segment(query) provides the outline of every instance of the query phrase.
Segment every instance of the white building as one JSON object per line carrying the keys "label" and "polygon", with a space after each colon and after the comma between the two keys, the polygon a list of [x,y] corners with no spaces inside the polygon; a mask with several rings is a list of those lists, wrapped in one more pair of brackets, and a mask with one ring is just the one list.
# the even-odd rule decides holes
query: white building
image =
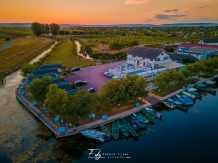
{"label": "white building", "polygon": [[157,69],[155,68],[159,65],[158,64],[166,62],[170,62],[171,60],[169,55],[166,51],[162,49],[152,48],[147,48],[143,46],[135,46],[128,50],[127,53],[127,63],[130,64],[134,65],[135,67],[138,66],[148,67],[152,69]]}
{"label": "white building", "polygon": [[204,38],[200,40],[199,43],[200,44],[214,45],[218,45],[218,38]]}

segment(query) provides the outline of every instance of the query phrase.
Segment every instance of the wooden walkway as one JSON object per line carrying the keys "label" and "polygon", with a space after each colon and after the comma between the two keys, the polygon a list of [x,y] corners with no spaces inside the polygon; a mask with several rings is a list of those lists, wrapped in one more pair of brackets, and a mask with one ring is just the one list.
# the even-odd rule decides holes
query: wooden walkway
{"label": "wooden walkway", "polygon": [[56,138],[64,137],[74,135],[80,133],[82,130],[95,128],[101,125],[102,124],[106,124],[111,122],[115,120],[116,119],[118,119],[129,116],[142,110],[143,108],[151,106],[151,104],[149,103],[131,109],[114,115],[108,117],[107,120],[94,120],[93,118],[93,122],[88,123],[77,127],[76,130],[77,131],[73,131],[72,127],[67,129],[67,131],[63,133],[60,133],[59,130],[59,126],[58,126],[41,111],[39,109],[32,105],[32,104],[25,96],[21,95],[22,87],[24,87],[25,83],[21,83],[23,84],[17,89],[15,93],[18,100],[30,111],[43,123],[55,134]]}

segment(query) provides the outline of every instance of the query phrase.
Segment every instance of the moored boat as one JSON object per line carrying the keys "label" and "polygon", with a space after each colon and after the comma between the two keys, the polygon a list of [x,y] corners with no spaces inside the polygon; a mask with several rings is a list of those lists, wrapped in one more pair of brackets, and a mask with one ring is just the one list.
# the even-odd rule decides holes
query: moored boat
{"label": "moored boat", "polygon": [[204,83],[207,85],[211,85],[216,84],[216,81],[208,80]]}
{"label": "moored boat", "polygon": [[148,112],[147,110],[143,109],[142,110],[143,115],[144,114],[146,119],[149,120],[150,123],[155,123],[155,119],[153,115]]}
{"label": "moored boat", "polygon": [[187,91],[190,92],[196,92],[198,90],[195,88],[188,88]]}
{"label": "moored boat", "polygon": [[187,92],[196,96],[196,98],[201,99],[202,97],[200,93],[196,92]]}
{"label": "moored boat", "polygon": [[100,132],[94,129],[88,129],[81,131],[81,134],[89,138],[100,141],[100,142],[104,142],[109,140],[109,137],[102,132]]}
{"label": "moored boat", "polygon": [[149,121],[143,117],[137,114],[133,114],[135,117],[137,119],[145,124],[149,124]]}
{"label": "moored boat", "polygon": [[185,106],[189,106],[189,104],[188,104],[184,101],[185,100],[180,97],[181,96],[176,95],[172,97],[174,98],[173,99],[176,101],[180,102],[181,104]]}
{"label": "moored boat", "polygon": [[146,110],[157,119],[160,119],[161,117],[161,113],[158,112],[151,108],[145,108],[145,110]]}
{"label": "moored boat", "polygon": [[105,126],[104,125],[100,125],[100,127],[101,131],[107,135],[109,137],[113,136],[112,135],[110,130]]}
{"label": "moored boat", "polygon": [[124,136],[125,137],[129,137],[129,133],[128,132],[122,123],[122,121],[121,123],[118,119],[117,121],[118,127],[121,132]]}
{"label": "moored boat", "polygon": [[187,104],[192,105],[194,104],[193,100],[189,98],[189,97],[185,95],[181,95],[181,96]]}
{"label": "moored boat", "polygon": [[121,120],[124,126],[129,133],[134,137],[135,137],[139,136],[129,123],[125,120],[127,119],[122,118],[124,119]]}
{"label": "moored boat", "polygon": [[177,108],[183,111],[187,111],[188,108],[182,105],[183,104],[179,102],[172,99],[167,99],[169,102],[176,106],[176,108]]}
{"label": "moored boat", "polygon": [[141,126],[134,120],[129,117],[126,118],[128,122],[132,127],[133,129],[137,131],[141,129]]}
{"label": "moored boat", "polygon": [[119,130],[118,125],[116,120],[112,122],[112,135],[114,139],[118,139],[119,137]]}
{"label": "moored boat", "polygon": [[171,109],[175,109],[175,105],[174,105],[171,103],[167,101],[162,102],[164,103],[164,105]]}
{"label": "moored boat", "polygon": [[181,94],[185,95],[193,99],[196,99],[196,96],[187,92],[181,92]]}
{"label": "moored boat", "polygon": [[143,122],[138,120],[135,116],[131,116],[132,120],[134,120],[137,124],[141,126],[141,128],[146,128],[147,124],[143,123]]}
{"label": "moored boat", "polygon": [[216,91],[214,90],[208,89],[210,88],[200,87],[196,85],[195,87],[199,90],[205,92],[212,93],[210,94],[216,95]]}

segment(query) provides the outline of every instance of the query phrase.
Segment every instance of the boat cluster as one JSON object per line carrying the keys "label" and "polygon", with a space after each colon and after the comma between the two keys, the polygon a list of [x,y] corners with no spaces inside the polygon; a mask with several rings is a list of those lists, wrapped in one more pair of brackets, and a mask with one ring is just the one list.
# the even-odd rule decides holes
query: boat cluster
{"label": "boat cluster", "polygon": [[[206,83],[208,83],[209,82],[205,82],[205,84],[202,83],[200,83],[194,86],[194,88],[190,88],[185,91],[184,91],[179,94],[175,95],[163,102],[166,106],[172,109],[176,109],[175,108],[185,111],[187,111],[189,107],[190,106],[194,104],[196,99],[201,99],[201,95],[199,91],[201,91],[213,94],[214,95],[216,95],[216,91],[209,88],[208,87],[209,84]],[[211,84],[212,80],[210,83]],[[214,82],[213,83],[214,85]]]}
{"label": "boat cluster", "polygon": [[109,141],[112,136],[115,140],[119,138],[120,136],[120,132],[126,138],[130,136],[130,135],[133,137],[137,137],[140,135],[136,132],[139,131],[141,129],[146,128],[149,124],[150,123],[155,123],[155,119],[161,119],[161,114],[153,109],[151,108],[143,108],[141,112],[137,113],[134,114],[125,118],[119,119],[114,120],[112,123],[111,129],[108,128],[104,125],[100,125],[101,132],[95,129],[89,129],[82,131],[80,133],[89,138],[103,142]]}

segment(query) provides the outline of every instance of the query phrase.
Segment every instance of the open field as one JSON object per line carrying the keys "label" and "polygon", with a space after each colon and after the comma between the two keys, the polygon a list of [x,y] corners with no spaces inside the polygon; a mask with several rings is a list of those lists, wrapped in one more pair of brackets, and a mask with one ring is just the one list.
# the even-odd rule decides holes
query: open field
{"label": "open field", "polygon": [[11,39],[14,38],[28,36],[33,35],[31,28],[27,27],[1,27],[0,30],[0,40],[5,40],[6,37],[7,39],[7,37]]}
{"label": "open field", "polygon": [[51,56],[46,59],[45,64],[54,63],[60,63],[67,68],[80,67],[90,66],[91,65],[95,65],[95,61],[86,60],[82,59],[84,58],[78,57],[78,64],[77,61],[77,56],[75,55],[71,52],[72,48],[72,40],[71,42],[70,38],[65,38],[63,42]]}
{"label": "open field", "polygon": [[39,37],[32,37],[30,38],[25,38],[16,40],[10,47],[0,52],[0,78],[1,78],[18,69],[25,63],[29,62],[31,60],[39,54],[45,50],[53,44],[53,40],[47,38]]}

